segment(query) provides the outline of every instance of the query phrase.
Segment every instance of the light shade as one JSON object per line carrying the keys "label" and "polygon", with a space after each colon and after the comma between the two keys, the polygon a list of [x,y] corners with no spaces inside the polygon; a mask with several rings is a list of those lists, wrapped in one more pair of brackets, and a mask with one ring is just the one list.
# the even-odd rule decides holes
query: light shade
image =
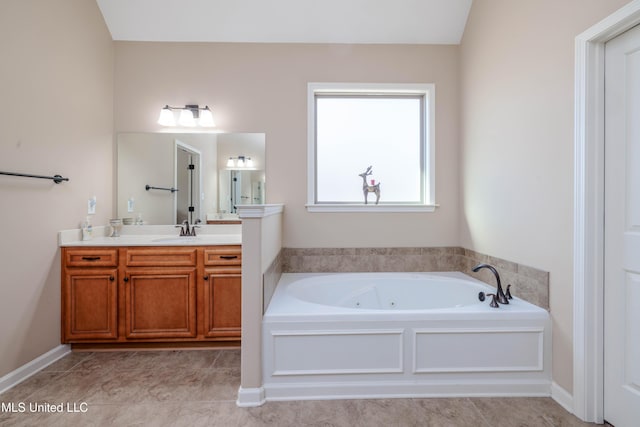
{"label": "light shade", "polygon": [[229,157],[226,166],[229,169],[238,170],[242,169],[247,170],[253,170],[255,165],[251,157],[240,155],[236,157]]}
{"label": "light shade", "polygon": [[215,122],[214,122],[212,113],[208,106],[207,106],[202,110],[201,110],[199,115],[199,119],[198,121],[200,126],[205,127],[213,127],[215,126]]}
{"label": "light shade", "polygon": [[192,127],[196,125],[194,118],[193,112],[189,109],[182,109],[179,118],[178,123],[182,126],[188,127]]}
{"label": "light shade", "polygon": [[157,123],[163,126],[175,126],[176,124],[174,115],[168,105],[163,108],[162,109]]}
{"label": "light shade", "polygon": [[[166,106],[162,108],[158,121],[159,124],[163,126],[172,126],[193,127],[197,126],[206,127],[214,127],[215,125],[212,113],[208,106],[202,108],[195,104],[190,104],[183,107],[178,107],[166,105]],[[176,122],[174,111],[179,110],[180,112],[177,124]]]}

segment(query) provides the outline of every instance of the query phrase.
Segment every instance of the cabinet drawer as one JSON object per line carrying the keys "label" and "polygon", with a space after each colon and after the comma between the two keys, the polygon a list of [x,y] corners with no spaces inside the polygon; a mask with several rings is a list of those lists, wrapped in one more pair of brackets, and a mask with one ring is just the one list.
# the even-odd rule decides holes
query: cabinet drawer
{"label": "cabinet drawer", "polygon": [[217,247],[205,248],[204,253],[204,264],[208,266],[214,266],[241,265],[242,261],[242,253],[241,246],[219,246]]}
{"label": "cabinet drawer", "polygon": [[66,265],[68,267],[115,267],[118,263],[118,254],[117,249],[113,248],[105,249],[98,248],[94,249],[89,249],[85,248],[81,249],[72,249],[66,248],[64,252]]}
{"label": "cabinet drawer", "polygon": [[194,248],[180,248],[172,247],[170,248],[142,248],[138,249],[128,248],[126,252],[126,266],[145,267],[183,266],[196,266],[196,256],[197,250]]}

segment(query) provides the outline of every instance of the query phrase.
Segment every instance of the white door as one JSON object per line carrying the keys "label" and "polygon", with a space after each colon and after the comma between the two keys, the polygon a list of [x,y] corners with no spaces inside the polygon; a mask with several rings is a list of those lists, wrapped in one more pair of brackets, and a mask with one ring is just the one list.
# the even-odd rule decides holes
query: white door
{"label": "white door", "polygon": [[604,382],[605,420],[617,427],[640,427],[640,25],[606,43],[605,72],[605,209],[604,338],[605,355]]}

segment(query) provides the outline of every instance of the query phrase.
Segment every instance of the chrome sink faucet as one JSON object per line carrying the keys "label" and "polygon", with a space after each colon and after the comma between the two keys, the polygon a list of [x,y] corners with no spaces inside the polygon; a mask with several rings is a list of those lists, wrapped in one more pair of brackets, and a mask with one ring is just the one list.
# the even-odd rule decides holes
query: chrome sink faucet
{"label": "chrome sink faucet", "polygon": [[191,236],[195,237],[196,235],[196,228],[199,228],[199,225],[196,225],[202,222],[198,219],[193,225],[190,225],[188,220],[184,220],[183,223],[175,226],[176,228],[180,228],[180,236]]}
{"label": "chrome sink faucet", "polygon": [[476,272],[484,268],[489,269],[494,275],[496,279],[497,283],[497,293],[496,291],[498,303],[503,304],[509,304],[509,299],[513,299],[512,298],[509,290],[510,284],[507,289],[507,293],[504,292],[502,287],[500,278],[499,274],[496,269],[492,266],[487,264],[477,264],[471,271]]}

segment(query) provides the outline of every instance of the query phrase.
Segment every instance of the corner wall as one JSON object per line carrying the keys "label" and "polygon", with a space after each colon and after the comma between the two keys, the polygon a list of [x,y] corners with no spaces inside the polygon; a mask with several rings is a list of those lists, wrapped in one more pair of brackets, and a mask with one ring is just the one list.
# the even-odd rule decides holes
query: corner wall
{"label": "corner wall", "polygon": [[0,246],[0,377],[60,345],[60,262],[56,236],[59,230],[78,227],[87,214],[87,200],[95,195],[97,199],[97,212],[94,219],[94,225],[105,225],[112,214],[113,164],[113,43],[95,1],[77,0],[3,0],[0,4],[0,94],[0,170],[41,175],[61,174],[71,181],[58,184],[45,180],[0,176],[0,223],[2,227]]}
{"label": "corner wall", "polygon": [[626,0],[599,1],[595,0],[540,1],[474,0],[461,45],[461,185],[462,191],[461,246],[538,268],[550,272],[550,307],[553,320],[553,380],[571,394],[573,382],[572,301],[573,160],[574,40],[577,35],[625,4]]}

